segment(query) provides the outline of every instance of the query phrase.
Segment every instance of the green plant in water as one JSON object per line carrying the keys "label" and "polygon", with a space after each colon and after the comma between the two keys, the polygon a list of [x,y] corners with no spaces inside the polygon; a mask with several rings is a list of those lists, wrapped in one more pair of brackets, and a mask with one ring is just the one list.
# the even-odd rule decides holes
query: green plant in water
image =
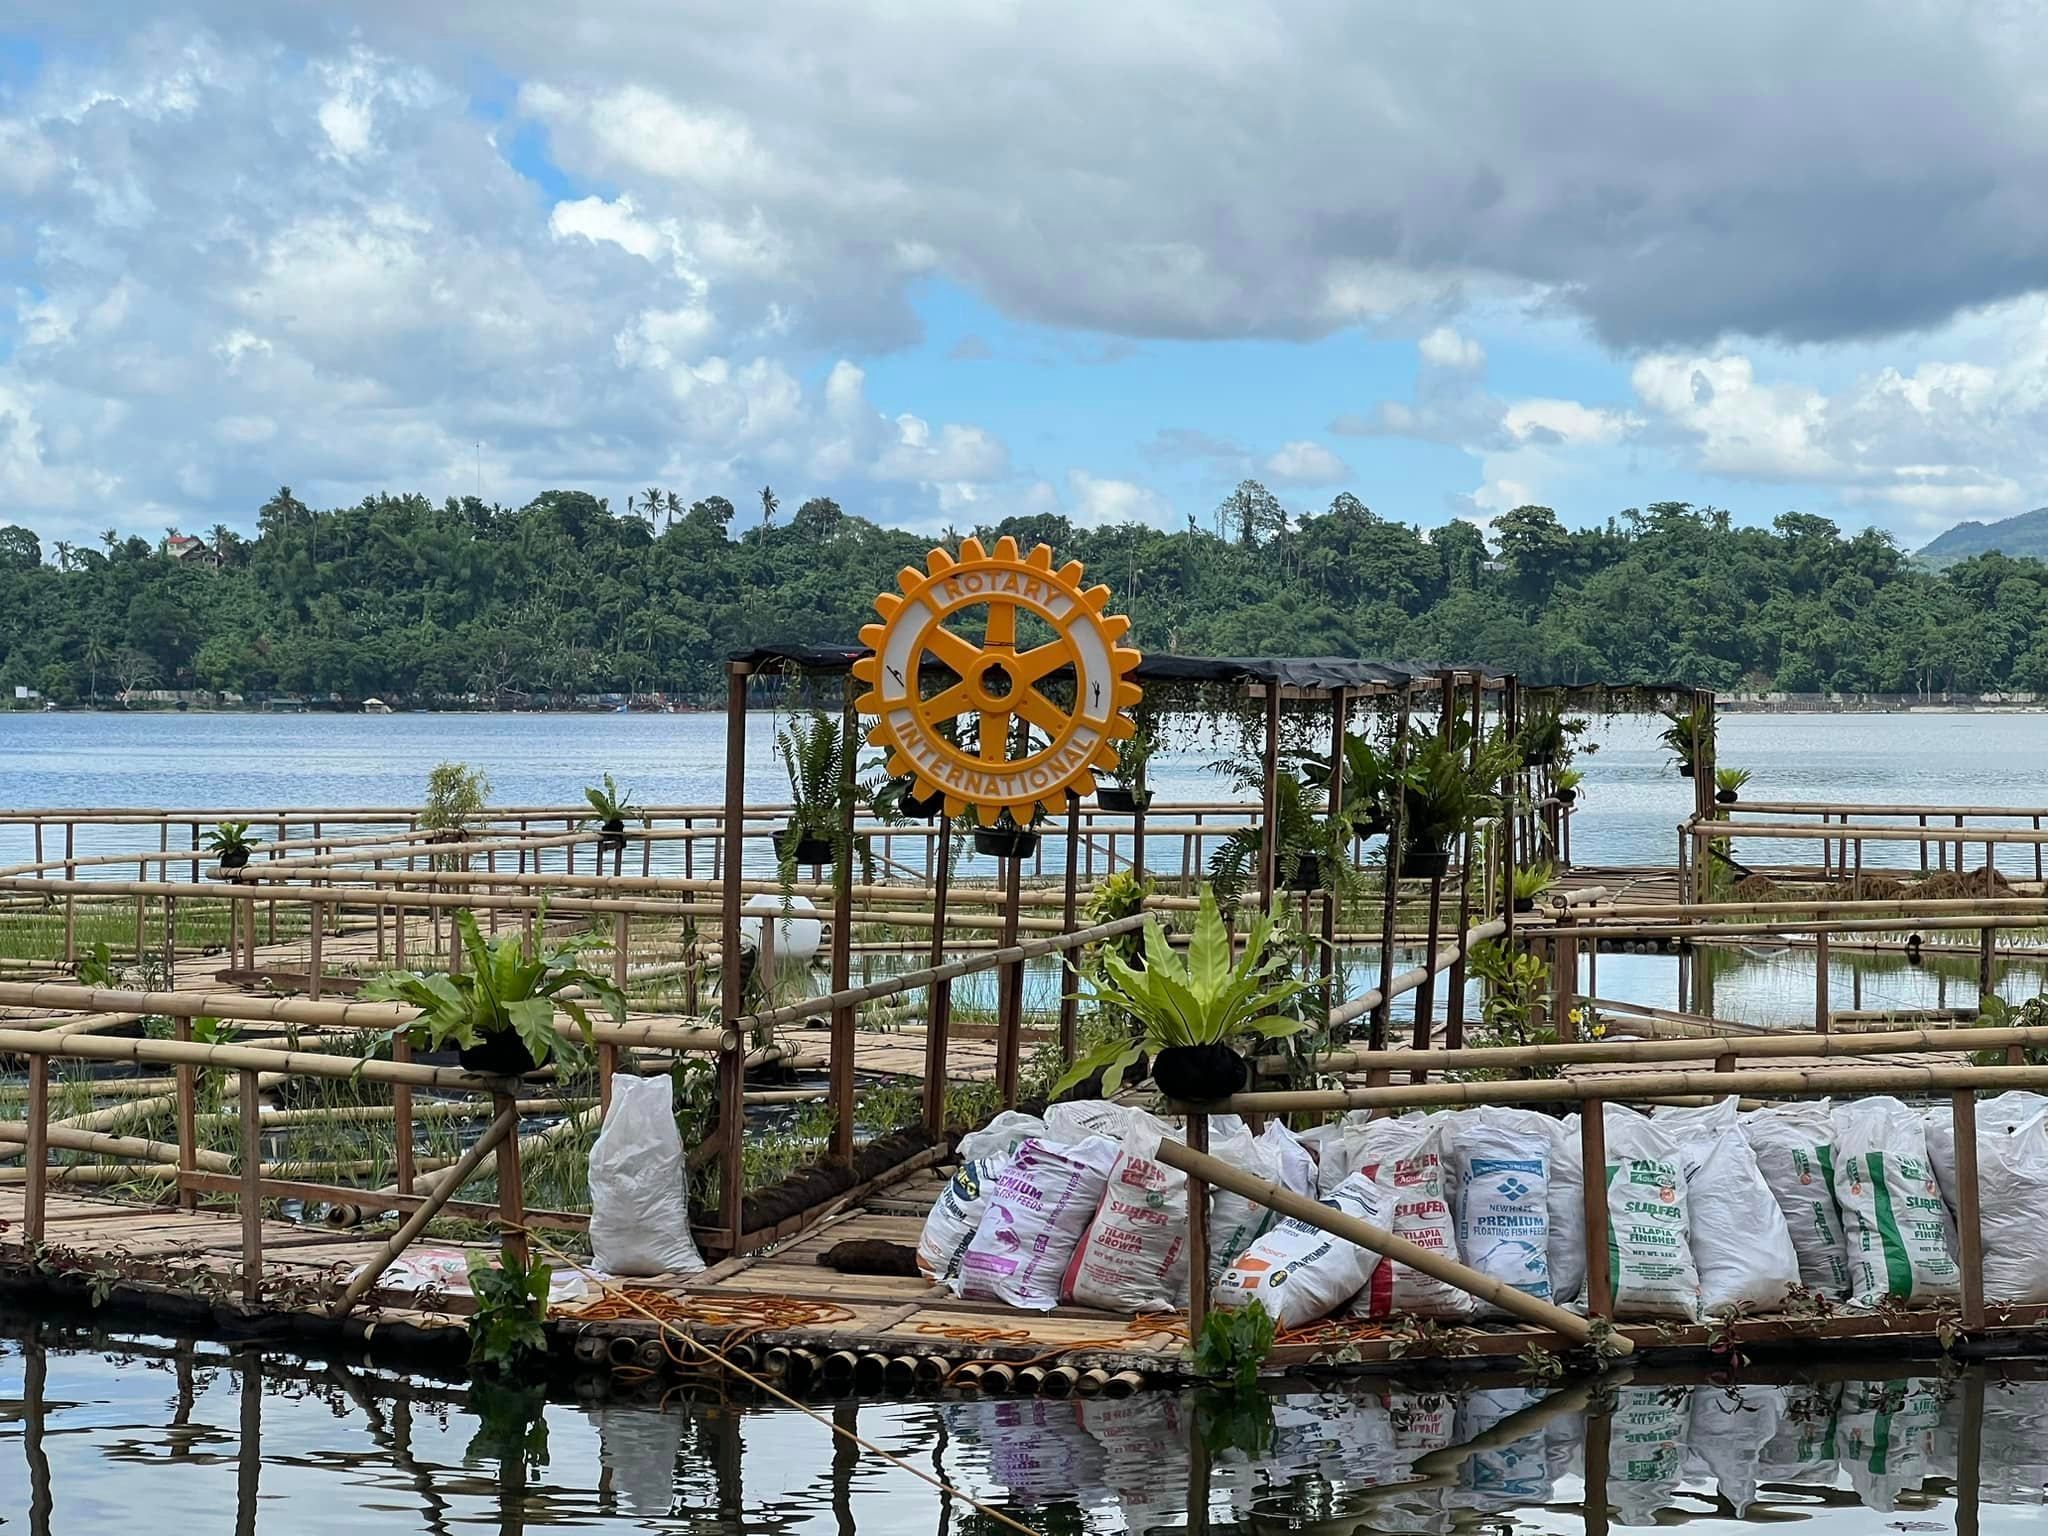
{"label": "green plant in water", "polygon": [[249,835],[249,822],[224,821],[216,824],[205,845],[206,851],[223,860],[232,855],[239,855],[241,863],[262,842],[261,838]]}
{"label": "green plant in water", "polygon": [[1140,1054],[1175,1047],[1225,1045],[1248,1035],[1281,1040],[1304,1029],[1303,1021],[1276,1012],[1305,989],[1302,983],[1282,974],[1292,959],[1285,948],[1272,942],[1275,926],[1271,914],[1258,913],[1245,934],[1241,954],[1235,955],[1212,888],[1204,885],[1186,957],[1176,954],[1156,917],[1143,927],[1145,966],[1140,971],[1112,954],[1102,956],[1103,976],[1083,979],[1089,999],[1130,1019],[1138,1034],[1116,1038],[1083,1056],[1053,1086],[1057,1094],[1102,1070],[1102,1095],[1113,1096]]}
{"label": "green plant in water", "polygon": [[1715,724],[1713,712],[1709,706],[1702,704],[1688,710],[1662,712],[1667,725],[1658,738],[1671,754],[1674,765],[1687,770],[1695,770],[1704,756],[1710,755],[1714,744]]}
{"label": "green plant in water", "polygon": [[[469,963],[460,974],[388,971],[371,979],[362,990],[365,999],[409,1003],[423,1011],[410,1025],[401,1026],[416,1046],[432,1049],[448,1046],[475,1047],[487,1036],[514,1030],[538,1064],[557,1057],[566,1068],[581,1064],[594,1030],[582,998],[601,1003],[619,1023],[626,1018],[625,999],[610,979],[579,964],[582,954],[610,947],[605,939],[586,932],[550,946],[537,936],[545,933],[545,903],[536,917],[536,955],[528,960],[519,931],[507,932],[494,944],[486,942],[471,911],[460,908],[454,916]],[[556,1031],[553,1012],[558,1006],[580,1026],[581,1043]]]}
{"label": "green plant in water", "polygon": [[[1275,779],[1275,824],[1278,833],[1274,876],[1276,889],[1292,889],[1298,877],[1311,869],[1322,888],[1341,893],[1353,893],[1361,882],[1350,861],[1351,829],[1349,822],[1329,819],[1318,796],[1292,772],[1282,770]],[[1253,882],[1263,851],[1266,831],[1261,824],[1237,828],[1219,846],[1211,858],[1210,881],[1223,905],[1234,909]]]}
{"label": "green plant in water", "polygon": [[1498,816],[1503,808],[1495,786],[1520,765],[1520,751],[1514,741],[1498,731],[1484,736],[1475,744],[1470,724],[1458,721],[1449,731],[1436,733],[1418,743],[1401,776],[1404,848],[1446,854],[1455,841],[1479,822]]}
{"label": "green plant in water", "polygon": [[586,787],[584,794],[594,813],[591,825],[601,829],[615,823],[621,824],[641,815],[640,808],[633,803],[630,790],[620,791],[612,774],[607,772],[602,775],[602,785]]}
{"label": "green plant in water", "polygon": [[442,762],[431,769],[419,821],[421,829],[440,832],[460,832],[485,810],[492,787],[489,778],[482,771],[457,762]]}
{"label": "green plant in water", "polygon": [[[1548,966],[1532,954],[1512,950],[1494,941],[1473,945],[1469,961],[1470,972],[1484,984],[1484,998],[1479,1028],[1467,1036],[1471,1046],[1522,1046],[1555,1043],[1557,1036],[1553,1025],[1536,1023],[1537,1015],[1547,1004],[1550,975]],[[1538,1068],[1538,1076],[1556,1076],[1556,1068]]]}
{"label": "green plant in water", "polygon": [[513,1376],[533,1357],[545,1355],[547,1346],[543,1324],[551,1276],[548,1265],[531,1257],[524,1265],[499,1255],[488,1257],[471,1251],[467,1261],[469,1283],[475,1303],[468,1326],[471,1341],[470,1364],[474,1370],[500,1376]]}
{"label": "green plant in water", "polygon": [[[1377,749],[1366,736],[1347,733],[1343,745],[1342,799],[1341,814],[1354,836],[1368,836],[1386,827],[1394,781],[1391,759]],[[1327,798],[1333,776],[1331,755],[1305,755],[1299,760],[1302,778]]]}
{"label": "green plant in water", "polygon": [[1196,1371],[1204,1377],[1220,1380],[1240,1391],[1251,1391],[1255,1386],[1260,1368],[1274,1345],[1277,1327],[1272,1316],[1257,1301],[1239,1310],[1211,1310],[1194,1345],[1193,1360]]}

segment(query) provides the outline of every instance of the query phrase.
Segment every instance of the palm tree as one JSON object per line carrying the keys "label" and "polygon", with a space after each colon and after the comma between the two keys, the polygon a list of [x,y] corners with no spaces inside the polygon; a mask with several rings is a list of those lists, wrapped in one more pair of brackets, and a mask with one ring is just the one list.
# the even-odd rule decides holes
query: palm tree
{"label": "palm tree", "polygon": [[769,485],[764,484],[760,492],[764,531],[769,527],[780,502]]}

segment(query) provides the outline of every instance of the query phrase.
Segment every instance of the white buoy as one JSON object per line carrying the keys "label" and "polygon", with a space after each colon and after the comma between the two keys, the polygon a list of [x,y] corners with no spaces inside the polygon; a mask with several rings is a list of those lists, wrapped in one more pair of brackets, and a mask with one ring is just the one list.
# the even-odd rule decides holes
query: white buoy
{"label": "white buoy", "polygon": [[[791,896],[787,914],[774,921],[773,950],[777,966],[808,966],[818,953],[824,926],[817,918],[801,915],[816,912],[813,903],[803,896]],[[784,901],[779,895],[759,894],[747,899],[743,911],[759,914],[783,913]],[[758,948],[763,917],[743,917],[741,925],[744,936]]]}

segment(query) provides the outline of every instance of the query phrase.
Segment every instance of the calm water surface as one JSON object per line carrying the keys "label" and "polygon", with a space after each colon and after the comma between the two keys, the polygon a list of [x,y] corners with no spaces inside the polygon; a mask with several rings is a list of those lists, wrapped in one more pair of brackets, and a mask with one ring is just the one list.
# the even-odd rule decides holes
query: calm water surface
{"label": "calm water surface", "polygon": [[[501,804],[568,803],[607,770],[648,803],[712,803],[722,798],[724,723],[715,715],[323,715],[0,713],[0,806],[376,806],[417,804],[428,769],[449,758],[484,768]],[[1729,715],[1721,723],[1720,762],[1752,770],[1746,799],[1967,803],[2034,807],[2048,805],[2048,714]],[[1587,738],[1600,748],[1582,760],[1588,784],[1574,827],[1574,857],[1581,863],[1668,863],[1674,856],[1674,830],[1690,806],[1690,788],[1667,768],[1650,720],[1597,720]],[[1227,748],[1207,743],[1154,761],[1155,786],[1170,797],[1233,799],[1229,786],[1206,766]],[[786,801],[788,784],[772,754],[773,716],[758,712],[749,718],[747,793],[758,802]],[[1917,853],[1871,846],[1866,862],[1917,860]],[[0,852],[20,844],[20,835],[0,829]]]}
{"label": "calm water surface", "polygon": [[[1145,1394],[1124,1401],[1011,1399],[819,1405],[818,1412],[1039,1532],[1229,1531],[1574,1533],[1602,1527],[1585,1516],[1587,1445],[1606,1445],[1604,1496],[1610,1526],[1683,1524],[1706,1535],[1785,1521],[1828,1536],[1884,1531],[2038,1532],[2048,1471],[2048,1384],[1962,1374],[1791,1385],[1621,1385],[1590,1415],[1584,1395],[1519,1386],[1441,1394],[1354,1381],[1269,1397],[1265,1411],[1223,1425],[1195,1395]],[[36,1533],[276,1533],[521,1531],[990,1534],[1003,1527],[798,1413],[671,1397],[668,1404],[549,1405],[481,1416],[467,1389],[293,1354],[150,1336],[93,1339],[0,1317],[0,1530]],[[1208,1483],[1190,1515],[1190,1478]]]}

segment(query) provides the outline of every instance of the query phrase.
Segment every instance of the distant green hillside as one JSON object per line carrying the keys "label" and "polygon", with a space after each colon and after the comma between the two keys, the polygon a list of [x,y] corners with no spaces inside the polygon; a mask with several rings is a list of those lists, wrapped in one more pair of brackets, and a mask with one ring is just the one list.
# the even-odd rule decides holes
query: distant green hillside
{"label": "distant green hillside", "polygon": [[1946,531],[1918,552],[1919,559],[1937,568],[1980,554],[1998,552],[2012,558],[2025,557],[2048,558],[2048,508],[2041,508],[1991,523],[1965,521]]}

